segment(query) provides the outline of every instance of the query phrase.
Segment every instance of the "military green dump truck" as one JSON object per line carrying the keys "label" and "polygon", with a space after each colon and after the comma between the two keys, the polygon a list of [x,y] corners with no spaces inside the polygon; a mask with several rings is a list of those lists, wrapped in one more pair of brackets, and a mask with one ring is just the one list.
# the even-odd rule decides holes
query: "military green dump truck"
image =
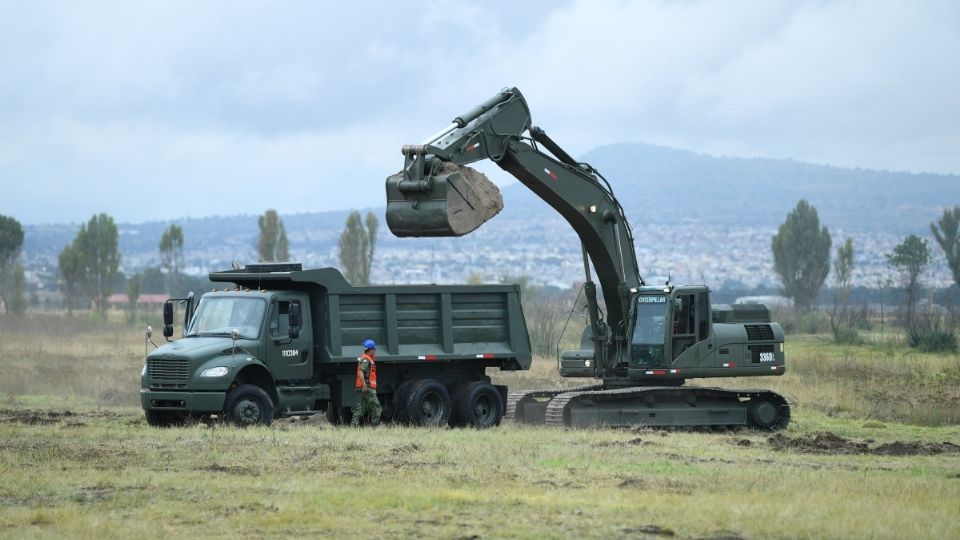
{"label": "military green dump truck", "polygon": [[[331,423],[349,422],[351,407],[356,403],[355,378],[357,359],[366,338],[377,342],[378,396],[384,407],[384,419],[418,425],[467,425],[479,427],[498,425],[505,411],[506,387],[491,384],[486,369],[525,370],[531,366],[531,351],[517,285],[351,287],[336,268],[302,270],[300,264],[262,264],[210,274],[210,281],[229,284],[223,289],[204,294],[195,306],[193,297],[172,300],[164,306],[164,336],[169,342],[147,354],[141,378],[141,402],[150,426],[167,426],[205,417],[217,417],[242,426],[271,423],[274,418],[325,412]],[[175,303],[183,305],[184,336],[172,342]]]}

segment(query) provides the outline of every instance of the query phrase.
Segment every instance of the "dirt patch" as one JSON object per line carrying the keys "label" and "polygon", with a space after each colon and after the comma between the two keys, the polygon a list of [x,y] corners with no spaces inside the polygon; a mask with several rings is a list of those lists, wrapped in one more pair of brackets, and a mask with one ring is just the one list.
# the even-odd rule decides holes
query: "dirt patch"
{"label": "dirt patch", "polygon": [[395,447],[391,449],[391,453],[396,454],[405,454],[421,450],[421,448],[418,444],[414,443],[412,444],[408,444]]}
{"label": "dirt patch", "polygon": [[750,447],[754,444],[750,439],[740,438],[731,438],[726,441],[730,444],[741,447]]}
{"label": "dirt patch", "polygon": [[248,468],[240,466],[230,465],[226,466],[214,463],[214,464],[196,469],[205,471],[227,473],[227,474],[243,476],[259,476],[258,472]]}
{"label": "dirt patch", "polygon": [[622,532],[629,535],[637,534],[644,535],[660,536],[669,537],[673,537],[677,534],[673,530],[668,528],[650,524],[632,528],[626,528],[622,529]]}
{"label": "dirt patch", "polygon": [[829,432],[818,432],[808,435],[793,437],[778,433],[768,438],[767,442],[774,450],[821,454],[865,454],[899,456],[922,455],[931,455],[960,452],[960,446],[949,442],[933,443],[902,441],[872,445],[873,440],[859,441],[852,440]]}
{"label": "dirt patch", "polygon": [[641,446],[646,446],[655,445],[656,443],[645,441],[641,438],[636,438],[624,441],[606,441],[593,444],[591,446],[600,448],[605,447],[618,447]]}
{"label": "dirt patch", "polygon": [[94,418],[115,418],[122,415],[112,411],[101,410],[97,411],[88,411],[80,413],[68,410],[60,411],[25,409],[0,409],[0,423],[28,425],[45,425],[64,424],[71,427],[80,427],[86,424],[82,421]]}
{"label": "dirt patch", "polygon": [[618,485],[619,488],[630,489],[646,489],[650,487],[649,483],[645,480],[641,478],[627,478],[620,482]]}
{"label": "dirt patch", "polygon": [[746,540],[746,538],[737,533],[728,531],[722,531],[717,533],[702,537],[697,537],[696,540]]}
{"label": "dirt patch", "polygon": [[71,411],[44,411],[24,409],[0,409],[0,422],[5,423],[14,423],[28,425],[48,425],[60,423],[77,415]]}

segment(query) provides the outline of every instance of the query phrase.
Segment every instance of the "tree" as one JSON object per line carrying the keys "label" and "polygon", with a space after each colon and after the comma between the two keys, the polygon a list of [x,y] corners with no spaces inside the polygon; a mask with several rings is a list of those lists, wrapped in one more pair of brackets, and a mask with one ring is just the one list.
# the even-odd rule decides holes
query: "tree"
{"label": "tree", "polygon": [[27,305],[24,269],[21,265],[17,265],[13,272],[13,282],[12,293],[9,297],[8,307],[8,311],[20,316],[25,312]]}
{"label": "tree", "polygon": [[960,206],[956,206],[951,210],[944,210],[943,216],[938,222],[931,224],[931,230],[937,242],[943,251],[952,274],[953,280],[956,285],[960,286]]}
{"label": "tree", "polygon": [[259,261],[264,262],[285,261],[289,261],[289,248],[284,226],[280,218],[275,210],[270,209],[260,216],[258,222],[260,233],[258,244]]}
{"label": "tree", "polygon": [[69,245],[64,248],[59,255],[58,259],[60,275],[61,292],[64,296],[66,306],[68,311],[68,315],[72,315],[73,308],[76,302],[78,293],[83,279],[84,269],[83,253],[76,247],[76,240],[73,244]]}
{"label": "tree", "polygon": [[834,261],[834,277],[837,287],[835,295],[833,308],[830,319],[832,333],[835,341],[839,343],[854,343],[860,341],[858,334],[852,327],[849,306],[849,298],[851,291],[851,281],[854,264],[854,252],[852,239],[847,238],[845,242],[838,247]]}
{"label": "tree", "polygon": [[11,311],[12,296],[15,291],[16,271],[24,238],[24,234],[21,224],[15,218],[0,215],[0,299],[4,304],[6,314]]}
{"label": "tree", "polygon": [[370,285],[370,272],[374,255],[378,224],[378,220],[374,214],[368,212],[364,224],[359,211],[352,211],[348,217],[339,241],[339,258],[344,270],[347,281],[356,286]]}
{"label": "tree", "polygon": [[98,313],[103,314],[106,309],[106,300],[112,290],[119,266],[120,256],[118,249],[118,231],[113,219],[104,213],[92,217],[88,223],[82,225],[74,241],[76,247],[82,255],[83,265],[82,283],[88,294],[95,303]]}
{"label": "tree", "polygon": [[845,242],[837,248],[836,257],[834,260],[834,276],[837,286],[837,303],[846,308],[851,290],[851,279],[854,266],[854,252],[852,239],[847,238]]}
{"label": "tree", "polygon": [[128,317],[132,322],[134,320],[137,308],[138,301],[141,293],[141,273],[136,273],[128,280],[127,285],[126,292],[128,299],[129,310]]}
{"label": "tree", "polygon": [[166,272],[167,277],[166,282],[167,295],[174,296],[180,294],[180,277],[183,253],[184,238],[182,228],[176,224],[171,224],[162,234],[158,247],[161,259],[161,266]]}
{"label": "tree", "polygon": [[918,293],[920,275],[930,261],[930,254],[926,240],[910,234],[903,242],[895,247],[892,253],[887,255],[887,259],[890,265],[900,270],[906,279],[907,305],[906,322],[909,328],[914,322],[914,311]]}
{"label": "tree", "polygon": [[772,239],[772,248],[774,260],[774,269],[781,281],[784,294],[793,299],[795,307],[804,312],[809,309],[829,273],[831,238],[826,226],[820,226],[817,210],[805,200],[800,200],[794,210],[789,213],[786,219]]}

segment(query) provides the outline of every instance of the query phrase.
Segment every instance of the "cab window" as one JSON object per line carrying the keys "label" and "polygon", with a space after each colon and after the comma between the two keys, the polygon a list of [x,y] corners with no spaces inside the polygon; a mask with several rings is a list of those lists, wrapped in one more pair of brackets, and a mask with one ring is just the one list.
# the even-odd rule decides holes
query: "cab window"
{"label": "cab window", "polygon": [[285,301],[279,301],[273,310],[270,323],[270,333],[271,337],[283,337],[288,336],[290,327],[289,322],[289,317],[290,305],[297,302]]}

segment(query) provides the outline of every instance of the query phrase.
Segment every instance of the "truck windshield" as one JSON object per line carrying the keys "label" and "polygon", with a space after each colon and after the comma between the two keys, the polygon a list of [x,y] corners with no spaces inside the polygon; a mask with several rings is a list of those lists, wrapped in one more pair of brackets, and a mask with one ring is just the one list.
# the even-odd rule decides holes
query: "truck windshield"
{"label": "truck windshield", "polygon": [[229,335],[233,329],[237,330],[243,338],[254,339],[259,337],[266,305],[265,299],[257,298],[219,297],[202,299],[192,320],[187,336]]}
{"label": "truck windshield", "polygon": [[648,295],[637,297],[635,308],[636,315],[632,339],[631,356],[634,364],[643,366],[658,365],[662,364],[667,310],[667,298],[663,295]]}

